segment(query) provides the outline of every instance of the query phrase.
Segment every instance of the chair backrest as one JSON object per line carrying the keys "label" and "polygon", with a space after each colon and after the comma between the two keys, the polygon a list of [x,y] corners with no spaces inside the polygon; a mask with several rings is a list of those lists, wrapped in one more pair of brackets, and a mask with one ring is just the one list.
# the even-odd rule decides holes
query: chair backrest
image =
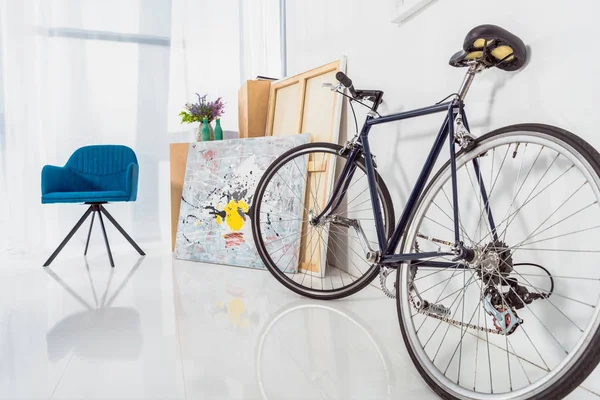
{"label": "chair backrest", "polygon": [[86,190],[123,190],[125,185],[128,166],[133,163],[137,165],[137,158],[133,150],[127,146],[119,145],[94,145],[83,147],[75,151],[69,159],[65,166],[85,181],[87,186]]}

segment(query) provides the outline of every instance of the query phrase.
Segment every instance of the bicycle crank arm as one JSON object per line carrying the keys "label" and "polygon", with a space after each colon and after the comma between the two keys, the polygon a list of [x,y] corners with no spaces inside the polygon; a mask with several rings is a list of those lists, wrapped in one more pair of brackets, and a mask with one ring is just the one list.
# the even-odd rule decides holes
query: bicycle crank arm
{"label": "bicycle crank arm", "polygon": [[359,221],[355,219],[346,218],[337,215],[334,215],[327,218],[332,224],[354,229],[358,237],[359,244],[360,244],[362,249],[365,254],[365,258],[369,261],[374,262],[378,261],[379,256],[379,252],[372,249]]}

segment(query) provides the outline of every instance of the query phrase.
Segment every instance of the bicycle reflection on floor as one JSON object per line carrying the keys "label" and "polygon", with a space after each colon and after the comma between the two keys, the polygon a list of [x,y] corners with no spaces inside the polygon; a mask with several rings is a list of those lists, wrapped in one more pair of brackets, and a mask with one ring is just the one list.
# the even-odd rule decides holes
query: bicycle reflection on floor
{"label": "bicycle reflection on floor", "polygon": [[[274,347],[283,344],[284,349],[296,365],[291,368],[299,368],[307,379],[323,398],[351,398],[357,395],[352,384],[352,376],[360,374],[360,368],[367,368],[371,377],[376,364],[380,364],[381,371],[377,373],[378,379],[373,385],[369,385],[368,395],[387,400],[392,397],[392,387],[395,381],[390,360],[377,336],[367,323],[355,314],[347,310],[318,303],[308,303],[302,301],[281,308],[266,324],[258,338],[255,357],[257,380],[263,400],[282,398],[285,394],[277,391],[284,389],[289,393],[294,391],[293,387],[281,382],[286,376],[281,360],[274,362],[265,361],[271,354],[280,358],[282,352],[274,351]],[[356,358],[367,354],[364,364],[350,362],[353,353]],[[298,382],[298,374],[290,374],[290,382]],[[378,361],[367,360],[374,355]],[[270,376],[278,381],[269,383]],[[365,347],[376,351],[364,352]],[[281,373],[271,373],[273,369]],[[345,339],[353,343],[344,343]],[[297,314],[290,318],[290,314]],[[330,350],[337,347],[336,351]]]}

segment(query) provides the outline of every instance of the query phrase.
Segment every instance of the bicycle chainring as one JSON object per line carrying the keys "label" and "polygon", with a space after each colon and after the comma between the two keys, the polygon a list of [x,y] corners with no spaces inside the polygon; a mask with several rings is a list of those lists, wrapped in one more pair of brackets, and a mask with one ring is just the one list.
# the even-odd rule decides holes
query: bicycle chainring
{"label": "bicycle chainring", "polygon": [[[379,275],[381,288],[384,294],[388,297],[394,299],[396,298],[396,294],[389,290],[387,284],[387,279],[390,274],[394,271],[396,271],[394,269],[383,266],[381,267],[380,268]],[[395,281],[394,284],[394,288],[395,290],[397,284]]]}

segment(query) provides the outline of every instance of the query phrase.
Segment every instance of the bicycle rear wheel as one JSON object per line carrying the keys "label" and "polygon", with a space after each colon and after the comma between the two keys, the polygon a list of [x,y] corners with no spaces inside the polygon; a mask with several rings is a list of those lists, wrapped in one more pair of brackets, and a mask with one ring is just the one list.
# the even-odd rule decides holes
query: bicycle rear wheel
{"label": "bicycle rear wheel", "polygon": [[[600,358],[600,271],[597,267],[600,250],[597,234],[600,227],[600,155],[590,145],[569,132],[545,125],[527,124],[502,128],[477,139],[472,150],[457,153],[458,204],[460,236],[466,247],[474,251],[477,257],[457,268],[434,269],[412,262],[398,269],[397,305],[400,325],[409,354],[421,375],[440,396],[447,399],[558,399],[564,397],[580,384],[596,366]],[[454,241],[451,172],[446,164],[431,181],[412,212],[412,218],[402,246],[404,252],[433,250],[444,243]],[[481,194],[481,184],[485,187],[487,202]],[[494,218],[488,219],[487,207]]]}
{"label": "bicycle rear wheel", "polygon": [[[310,143],[289,150],[272,163],[265,172],[256,189],[252,217],[253,236],[259,255],[269,271],[287,288],[306,297],[330,300],[348,296],[362,289],[376,277],[379,270],[377,265],[367,261],[364,250],[365,240],[372,249],[378,250],[376,233],[370,193],[363,158],[356,161],[356,170],[340,205],[331,217],[335,216],[347,222],[358,221],[364,234],[364,239],[351,227],[329,221],[317,226],[309,224],[309,215],[316,216],[321,212],[331,191],[327,189],[334,187],[347,160],[346,155],[340,155],[341,146],[328,143]],[[388,190],[380,176],[376,172],[377,192],[383,215],[384,230],[389,238],[394,228],[394,211]],[[301,218],[282,206],[280,199],[287,196],[300,201],[304,210]],[[307,169],[312,171],[307,181],[307,188],[288,184],[291,174],[304,173]],[[289,221],[301,221],[302,229],[294,234],[283,236],[278,234]],[[328,171],[333,165],[334,169],[329,176]]]}

